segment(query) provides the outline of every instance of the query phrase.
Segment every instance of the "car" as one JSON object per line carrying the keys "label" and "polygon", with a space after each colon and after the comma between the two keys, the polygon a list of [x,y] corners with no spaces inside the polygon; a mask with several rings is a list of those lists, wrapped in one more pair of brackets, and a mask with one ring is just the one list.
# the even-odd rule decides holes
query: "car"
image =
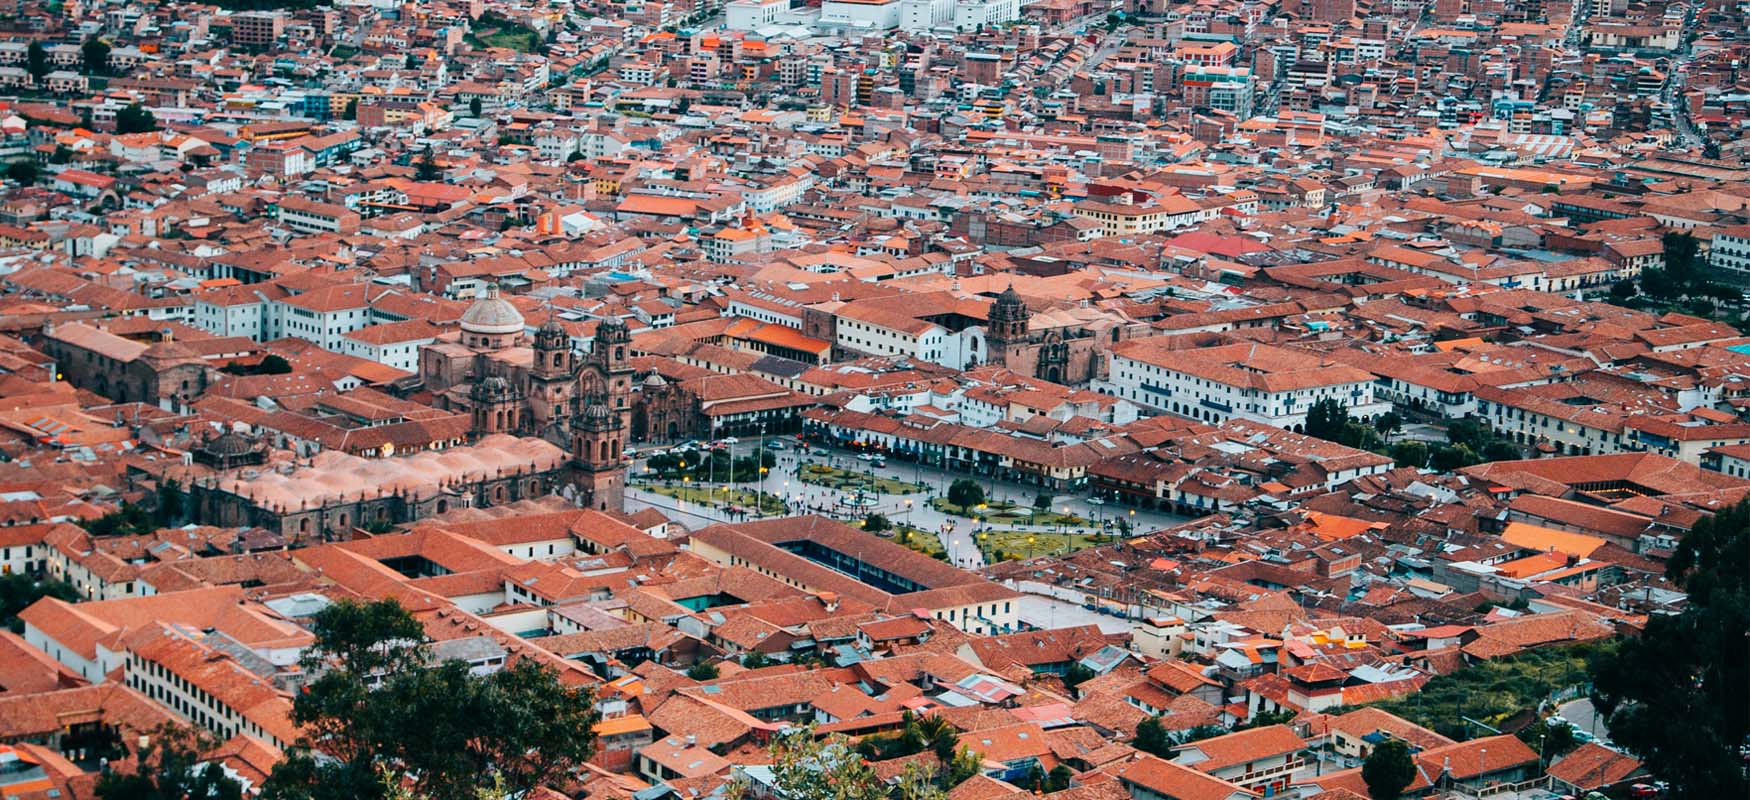
{"label": "car", "polygon": [[828,457],[830,454],[827,450],[818,448],[811,451],[809,455],[820,457]]}
{"label": "car", "polygon": [[875,460],[876,457],[872,454],[868,453],[862,453],[857,456],[859,460],[867,462]]}
{"label": "car", "polygon": [[876,468],[884,468],[886,465],[885,459],[878,456],[872,460],[872,466]]}
{"label": "car", "polygon": [[1638,783],[1632,785],[1629,792],[1629,796],[1635,800],[1644,800],[1658,796],[1658,791],[1653,785]]}
{"label": "car", "polygon": [[722,444],[727,445],[734,445],[739,444],[739,439],[735,437],[726,437],[717,441]]}
{"label": "car", "polygon": [[773,450],[783,450],[784,446],[783,442],[778,440],[771,440],[766,443],[765,448]]}

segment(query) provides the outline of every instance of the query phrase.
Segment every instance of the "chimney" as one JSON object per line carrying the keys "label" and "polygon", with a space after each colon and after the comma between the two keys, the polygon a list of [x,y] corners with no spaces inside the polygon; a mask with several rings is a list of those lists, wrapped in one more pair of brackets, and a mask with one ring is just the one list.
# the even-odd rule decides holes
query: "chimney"
{"label": "chimney", "polygon": [[686,745],[690,748],[696,746],[696,734],[687,734],[685,738]]}

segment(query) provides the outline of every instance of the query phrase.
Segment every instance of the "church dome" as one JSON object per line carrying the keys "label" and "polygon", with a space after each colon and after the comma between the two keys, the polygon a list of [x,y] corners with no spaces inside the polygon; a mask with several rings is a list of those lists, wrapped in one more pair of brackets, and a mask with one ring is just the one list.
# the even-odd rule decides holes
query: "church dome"
{"label": "church dome", "polygon": [[513,304],[501,297],[496,284],[489,284],[481,296],[466,310],[461,319],[461,327],[464,332],[482,335],[504,335],[519,334],[524,330],[525,320]]}
{"label": "church dome", "polygon": [[244,437],[234,432],[226,432],[209,440],[205,445],[204,450],[216,456],[232,457],[248,454],[254,450],[254,444]]}

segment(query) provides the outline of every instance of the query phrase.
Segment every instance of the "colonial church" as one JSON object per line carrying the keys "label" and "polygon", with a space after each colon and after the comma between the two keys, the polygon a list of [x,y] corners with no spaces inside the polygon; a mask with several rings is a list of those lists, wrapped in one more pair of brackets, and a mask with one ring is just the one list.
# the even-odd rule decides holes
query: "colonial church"
{"label": "colonial church", "polygon": [[1018,373],[1067,386],[1081,385],[1102,375],[1105,365],[1103,349],[1128,338],[1148,336],[1148,325],[1128,320],[1103,309],[1087,307],[1049,309],[1035,314],[1011,285],[996,298],[988,314],[986,332],[988,362]]}
{"label": "colonial church", "polygon": [[459,333],[448,334],[420,351],[420,373],[437,406],[471,414],[474,437],[504,434],[540,437],[569,450],[577,472],[576,489],[586,507],[616,511],[623,508],[625,472],[622,455],[629,428],[633,371],[629,360],[630,333],[623,322],[607,320],[599,324],[587,354],[573,351],[570,336],[554,318],[539,326],[530,342],[523,315],[490,285],[462,316]]}

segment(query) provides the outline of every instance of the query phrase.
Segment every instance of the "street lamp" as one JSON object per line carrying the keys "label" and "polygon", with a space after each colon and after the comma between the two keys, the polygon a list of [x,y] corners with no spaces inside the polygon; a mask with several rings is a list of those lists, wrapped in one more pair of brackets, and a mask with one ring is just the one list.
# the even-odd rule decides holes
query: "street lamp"
{"label": "street lamp", "polygon": [[1036,540],[1033,535],[1028,535],[1027,541],[1029,546],[1028,551],[1028,556],[1030,560],[1033,557],[1034,553],[1034,545]]}

